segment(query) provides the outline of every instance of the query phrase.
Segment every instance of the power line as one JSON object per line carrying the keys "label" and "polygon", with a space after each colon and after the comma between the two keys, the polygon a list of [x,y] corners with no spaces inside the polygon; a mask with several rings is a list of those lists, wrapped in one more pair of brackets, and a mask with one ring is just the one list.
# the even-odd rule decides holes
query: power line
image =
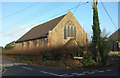
{"label": "power line", "polygon": [[[78,7],[79,7],[82,0],[81,0],[75,8],[74,12],[72,13],[74,14]],[[83,4],[83,5],[89,3],[89,1],[88,1]],[[72,14],[70,17],[71,19]]]}
{"label": "power line", "polygon": [[27,9],[28,9],[40,3],[41,2],[36,2],[38,3],[35,3],[31,5],[20,10],[8,15],[1,18],[0,19],[1,20],[2,20],[14,15],[26,10]]}
{"label": "power line", "polygon": [[[81,0],[75,8],[74,12],[73,13],[73,14],[72,13],[68,20],[70,19],[75,12],[80,5],[80,4],[82,0]],[[63,27],[63,26],[62,25],[62,27]]]}
{"label": "power line", "polygon": [[[83,1],[81,0],[75,8],[74,12],[72,13],[68,20],[70,20],[71,16],[75,13],[78,7],[82,5],[79,4]],[[88,1],[83,4],[83,5],[89,3],[89,1]],[[63,27],[62,25],[61,29]]]}
{"label": "power line", "polygon": [[[54,8],[46,10],[43,8],[41,14],[44,15],[48,13],[49,11],[50,12],[62,5],[63,4],[55,4],[58,5],[54,7],[56,8],[52,9]],[[32,19],[32,21],[39,17],[39,15],[42,16],[40,14],[36,16]],[[53,4],[52,6],[54,6]],[[49,7],[49,6],[48,5],[48,7]],[[47,12],[47,11],[48,11],[48,12]]]}
{"label": "power line", "polygon": [[[45,20],[49,19],[61,14],[62,13],[69,11],[73,9],[79,8],[78,7],[81,5],[78,5],[74,7],[64,11],[51,17],[46,19]],[[28,26],[19,30],[8,33],[3,34],[6,35],[8,35],[13,33],[19,31],[26,29],[33,26],[34,25],[36,24],[32,24]],[[89,3],[87,2],[83,4]],[[40,20],[38,23],[41,22]],[[73,11],[75,12],[77,10]],[[42,21],[44,21],[43,19]],[[82,1],[83,0],[81,0],[81,1]],[[79,2],[79,4],[80,4],[80,3]],[[69,19],[70,19],[70,18],[69,17]]]}
{"label": "power line", "polygon": [[[24,17],[25,18],[20,20],[19,18],[19,23],[24,20],[26,21],[23,22],[26,22],[24,23],[30,22],[36,19],[40,16],[43,15],[44,15],[49,12],[53,10],[55,10],[53,8],[48,10],[44,9],[48,7],[49,7],[53,6],[51,7],[55,6],[55,9],[58,7],[62,5],[61,4],[57,4],[57,2],[54,6],[53,3],[49,5],[48,5],[43,8],[38,8],[39,10],[37,12],[33,13],[30,15],[28,16],[30,17],[32,16],[34,17],[30,18],[29,22],[28,20],[27,22],[24,15]],[[10,26],[14,26],[18,23],[16,22],[15,21],[13,25]],[[40,14],[36,15],[35,14],[37,13],[41,13],[41,15]],[[57,5],[57,6],[56,7],[56,5]],[[27,17],[27,19],[28,19],[28,18]],[[34,16],[33,16],[33,15],[34,15]]]}
{"label": "power line", "polygon": [[[15,32],[26,29],[33,26],[34,25],[36,24],[32,24],[24,28],[19,29],[19,30],[8,33],[5,33],[5,35],[8,35],[14,32]],[[42,10],[43,15],[42,13],[43,16],[45,14],[48,13],[48,12],[45,12],[43,8]],[[37,18],[38,17],[36,17],[32,19],[32,21]],[[57,13],[55,16],[54,14],[54,17],[58,15]],[[50,10],[49,12],[52,11],[54,9]],[[58,7],[62,5],[57,5]],[[43,21],[47,20],[45,19],[46,20],[41,20]],[[40,20],[38,23],[41,22]],[[56,6],[56,8],[57,8],[57,7]],[[51,18],[52,18],[52,17],[51,16]],[[48,19],[48,18],[47,17],[47,19]]]}
{"label": "power line", "polygon": [[103,3],[102,4],[102,0],[101,3],[103,7],[109,18],[117,30],[118,28],[113,21],[110,15],[106,9]]}
{"label": "power line", "polygon": [[78,7],[77,5],[73,13],[73,15],[79,6],[82,0],[78,3]]}

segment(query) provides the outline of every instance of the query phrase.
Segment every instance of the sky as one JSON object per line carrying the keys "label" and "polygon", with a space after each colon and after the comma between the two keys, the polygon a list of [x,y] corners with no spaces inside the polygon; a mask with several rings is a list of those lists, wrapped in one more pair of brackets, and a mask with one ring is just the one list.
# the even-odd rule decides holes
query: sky
{"label": "sky", "polygon": [[[76,2],[0,2],[0,7],[2,11],[0,11],[1,16],[2,14],[2,19],[0,16],[0,37],[1,41],[0,42],[0,46],[4,46],[9,43],[15,40],[17,40],[28,31],[33,27],[37,25],[41,24],[45,22],[58,17],[64,14],[68,13],[68,11],[71,11],[79,23],[88,35],[89,40],[91,40],[92,32],[93,19],[93,15],[92,2],[86,3],[85,5],[85,1],[83,2],[79,2],[80,1]],[[98,11],[100,23],[101,32],[102,31],[105,29],[107,33],[109,33],[108,37],[109,36],[117,30],[118,24],[118,2],[103,2],[104,6],[105,6],[107,11],[111,17],[116,26],[116,28],[110,20],[101,3],[99,1],[97,8],[98,6]],[[69,10],[70,9],[78,5],[79,3],[79,7],[75,9]]]}
{"label": "sky", "polygon": [[[120,29],[120,14],[118,14],[118,26]],[[119,0],[118,7],[118,13],[120,13],[120,2]]]}

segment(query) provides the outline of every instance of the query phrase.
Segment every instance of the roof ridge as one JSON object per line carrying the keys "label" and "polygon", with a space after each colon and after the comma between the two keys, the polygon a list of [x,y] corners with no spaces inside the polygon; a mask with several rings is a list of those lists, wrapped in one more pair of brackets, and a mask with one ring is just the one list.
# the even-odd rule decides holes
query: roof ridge
{"label": "roof ridge", "polygon": [[27,40],[34,39],[38,38],[45,37],[49,31],[50,30],[54,28],[64,17],[64,16],[68,14],[65,14],[61,16],[48,21],[38,25],[32,28],[21,37],[15,42],[17,43],[18,42],[22,42]]}
{"label": "roof ridge", "polygon": [[117,30],[109,36],[109,38],[114,34],[118,32],[119,34],[120,28]]}
{"label": "roof ridge", "polygon": [[39,26],[47,23],[57,19],[62,17],[66,15],[66,14],[63,15],[50,20],[40,24],[35,26],[36,27],[32,27],[35,28]]}

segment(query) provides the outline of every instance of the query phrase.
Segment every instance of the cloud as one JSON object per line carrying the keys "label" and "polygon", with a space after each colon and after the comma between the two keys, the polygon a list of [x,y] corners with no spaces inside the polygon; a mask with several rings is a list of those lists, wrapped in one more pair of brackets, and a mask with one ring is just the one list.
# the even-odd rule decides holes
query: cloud
{"label": "cloud", "polygon": [[25,34],[26,33],[32,28],[30,27],[26,28],[24,28],[24,29],[16,32],[12,34],[12,37],[17,38],[18,36],[18,38]]}
{"label": "cloud", "polygon": [[0,32],[0,36],[7,36],[8,34],[8,37],[10,33],[11,34],[18,30],[23,29],[25,27],[23,26],[13,26],[8,29],[6,30],[1,30]]}
{"label": "cloud", "polygon": [[2,37],[13,37],[14,38],[19,37],[24,34],[31,29],[31,27],[19,26],[14,26],[9,29],[14,31],[4,33],[6,32],[4,31],[2,31],[3,35],[2,33]]}
{"label": "cloud", "polygon": [[[2,43],[0,43],[2,46],[5,46],[7,44],[15,40],[15,41],[20,38],[23,35],[31,29],[31,27],[28,27],[26,28],[25,26],[20,26],[18,27],[17,25],[16,27],[12,27],[11,29],[14,29],[16,31],[10,32],[10,33],[5,33],[5,31],[2,31],[2,36],[0,36],[1,41],[2,40]],[[18,28],[18,29],[17,29]],[[22,28],[22,29],[21,28]],[[3,32],[4,32],[4,33]],[[5,34],[4,33],[5,33]],[[1,35],[1,34],[0,35]]]}
{"label": "cloud", "polygon": [[[10,31],[6,32],[8,30],[4,31],[2,30],[1,34],[0,32],[0,37],[2,40],[2,45],[4,46],[9,43],[15,40],[15,41],[25,34],[26,33],[33,27],[36,25],[30,25],[28,26],[30,27],[25,27],[29,25],[21,25],[18,26],[14,26],[10,28]],[[2,35],[2,36],[1,37],[1,35]]]}
{"label": "cloud", "polygon": [[19,26],[15,26],[11,27],[11,30],[21,29],[25,27],[21,25]]}

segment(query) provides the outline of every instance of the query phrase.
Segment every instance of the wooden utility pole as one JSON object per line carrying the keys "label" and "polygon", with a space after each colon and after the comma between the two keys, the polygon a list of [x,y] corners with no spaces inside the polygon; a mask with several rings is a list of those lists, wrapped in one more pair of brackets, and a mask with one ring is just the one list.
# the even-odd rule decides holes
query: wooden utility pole
{"label": "wooden utility pole", "polygon": [[97,0],[94,0],[92,7],[93,9],[96,8],[97,8]]}
{"label": "wooden utility pole", "polygon": [[99,18],[97,8],[97,0],[94,0],[92,7],[93,9],[93,27],[92,25],[93,33],[93,39],[92,40],[94,48],[94,53],[96,61],[99,61],[100,59],[100,51],[99,53],[100,47],[100,37],[101,31],[99,25]]}

